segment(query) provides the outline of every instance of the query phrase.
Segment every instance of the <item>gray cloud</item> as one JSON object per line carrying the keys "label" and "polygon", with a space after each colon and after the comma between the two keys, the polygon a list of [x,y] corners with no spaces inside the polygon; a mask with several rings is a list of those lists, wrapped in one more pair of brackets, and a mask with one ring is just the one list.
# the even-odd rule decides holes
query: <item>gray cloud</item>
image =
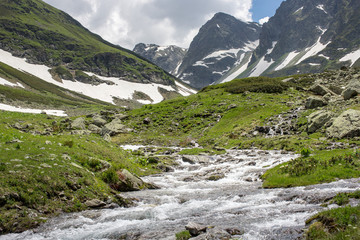
{"label": "gray cloud", "polygon": [[188,47],[192,39],[197,33],[200,27],[217,12],[223,12],[231,14],[244,21],[251,21],[252,17],[250,11],[252,4],[252,0],[129,0],[43,0],[46,2],[68,13],[83,24],[87,28],[96,33],[101,35],[104,39],[127,48],[132,49],[134,45],[140,42],[149,43],[155,43],[161,45],[167,45],[174,44],[184,47]]}

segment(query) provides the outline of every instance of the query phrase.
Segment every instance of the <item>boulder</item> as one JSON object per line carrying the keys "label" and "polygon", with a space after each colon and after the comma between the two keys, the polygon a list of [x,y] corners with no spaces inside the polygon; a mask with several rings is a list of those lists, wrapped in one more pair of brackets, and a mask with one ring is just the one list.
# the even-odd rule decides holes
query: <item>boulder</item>
{"label": "boulder", "polygon": [[89,207],[90,208],[101,208],[107,205],[106,204],[106,203],[98,199],[91,199],[93,200],[89,200],[85,202],[85,205]]}
{"label": "boulder", "polygon": [[113,136],[120,133],[124,133],[128,132],[128,130],[125,125],[123,125],[119,119],[114,119],[113,121],[107,124],[103,127],[101,131],[101,135],[104,136],[107,134],[108,134],[111,136]]}
{"label": "boulder", "polygon": [[82,117],[75,119],[71,124],[71,129],[78,130],[85,130],[86,128],[85,123],[85,119]]}
{"label": "boulder", "polygon": [[129,116],[121,113],[117,114],[115,114],[114,117],[114,119],[124,120],[128,118],[129,118]]}
{"label": "boulder", "polygon": [[353,97],[357,96],[360,92],[360,81],[357,79],[352,79],[345,88],[341,95],[343,96],[344,100],[348,100]]}
{"label": "boulder", "polygon": [[207,228],[208,227],[194,222],[189,222],[185,227],[185,229],[189,231],[192,236],[197,236],[205,232],[206,232]]}
{"label": "boulder", "polygon": [[128,170],[124,169],[122,171],[118,171],[117,174],[119,179],[118,183],[110,185],[113,189],[120,191],[138,191],[142,189],[157,189],[158,187],[153,184],[149,183],[145,183],[143,180],[136,176],[132,174],[131,174]]}
{"label": "boulder", "polygon": [[219,240],[219,239],[223,240],[227,240],[232,239],[231,233],[230,235],[227,231],[226,231],[217,227],[213,227],[215,228],[211,228],[207,229],[206,233],[205,233],[194,238],[190,238],[193,240]]}
{"label": "boulder", "polygon": [[312,86],[311,86],[309,90],[315,94],[318,95],[323,96],[329,93],[329,94],[334,95],[336,94],[331,91],[331,90],[326,87],[322,85],[317,83]]}
{"label": "boulder", "polygon": [[327,105],[326,101],[322,98],[318,97],[311,96],[313,97],[309,97],[306,101],[305,106],[306,109],[312,109],[320,107]]}
{"label": "boulder", "polygon": [[151,123],[151,119],[147,117],[147,119],[146,117],[143,121],[143,123],[147,125]]}
{"label": "boulder", "polygon": [[88,126],[88,130],[92,132],[92,133],[99,134],[101,133],[101,128],[94,124],[91,124]]}
{"label": "boulder", "polygon": [[318,111],[317,111],[308,116],[308,121],[307,132],[309,133],[313,133],[315,132],[329,122],[334,115],[333,113],[328,111],[322,110]]}
{"label": "boulder", "polygon": [[327,129],[327,136],[331,138],[336,138],[340,139],[347,138],[359,137],[360,135],[360,111],[351,109],[344,112],[338,117],[334,120],[333,124]]}
{"label": "boulder", "polygon": [[100,127],[104,126],[107,122],[105,119],[98,115],[95,115],[92,120],[92,123],[97,126]]}

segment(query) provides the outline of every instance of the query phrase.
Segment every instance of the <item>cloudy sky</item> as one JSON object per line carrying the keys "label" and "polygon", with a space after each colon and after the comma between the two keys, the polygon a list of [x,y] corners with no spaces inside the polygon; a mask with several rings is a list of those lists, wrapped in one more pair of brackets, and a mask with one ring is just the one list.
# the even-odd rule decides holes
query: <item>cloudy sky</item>
{"label": "cloudy sky", "polygon": [[209,20],[216,12],[224,12],[234,16],[243,21],[251,21],[262,22],[269,17],[273,16],[276,10],[280,5],[283,0],[44,0],[45,2],[66,12],[79,21],[90,30],[100,35],[105,39],[113,43],[118,44],[126,48],[131,49],[138,43],[155,43],[161,45],[176,45],[187,48],[193,38],[198,32],[199,28]]}

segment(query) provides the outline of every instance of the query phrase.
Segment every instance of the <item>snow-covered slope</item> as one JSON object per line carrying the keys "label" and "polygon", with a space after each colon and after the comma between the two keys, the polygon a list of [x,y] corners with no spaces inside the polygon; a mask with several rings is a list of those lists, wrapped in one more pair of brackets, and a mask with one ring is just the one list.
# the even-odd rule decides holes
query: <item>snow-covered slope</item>
{"label": "snow-covered slope", "polygon": [[[114,100],[119,99],[135,99],[139,102],[145,104],[161,102],[165,97],[161,94],[161,90],[164,90],[172,92],[177,92],[185,96],[195,93],[195,91],[185,86],[178,83],[176,86],[172,86],[153,83],[145,84],[126,81],[120,78],[99,76],[92,73],[87,73],[88,75],[97,77],[102,80],[112,82],[113,84],[102,83],[98,85],[93,85],[77,81],[66,80],[62,79],[61,81],[55,80],[49,72],[50,68],[44,65],[29,64],[25,59],[12,56],[12,54],[3,50],[0,50],[0,61],[17,69],[35,76],[43,80],[63,88],[71,90],[93,98],[114,104]],[[17,86],[24,87],[19,83],[15,84],[5,79],[0,79],[0,84],[12,86]],[[136,92],[140,92],[148,96],[150,98],[142,99],[136,99],[134,96]]]}

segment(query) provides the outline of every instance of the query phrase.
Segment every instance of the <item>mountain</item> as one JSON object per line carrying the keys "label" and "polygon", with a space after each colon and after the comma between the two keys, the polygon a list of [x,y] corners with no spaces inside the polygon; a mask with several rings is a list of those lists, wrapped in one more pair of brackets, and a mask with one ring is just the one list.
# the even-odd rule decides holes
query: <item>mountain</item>
{"label": "mountain", "polygon": [[360,56],[360,33],[358,30],[360,27],[360,2],[355,0],[288,0],[283,2],[274,15],[269,21],[263,25],[260,37],[259,45],[254,52],[248,67],[245,71],[239,72],[238,77],[243,77],[264,75],[279,76],[301,73],[321,72],[330,68],[338,69],[342,66],[352,66]]}
{"label": "mountain", "polygon": [[150,44],[138,43],[133,50],[134,52],[143,57],[154,63],[166,71],[171,74],[175,74],[185,55],[188,50],[174,45],[164,47],[154,44]]}
{"label": "mountain", "polygon": [[[128,50],[105,41],[99,36],[92,33],[67,14],[39,0],[0,0],[0,50],[0,61],[9,66],[31,74],[42,80],[59,87],[110,103],[124,105],[128,101],[147,103],[159,102],[166,98],[181,94],[189,95],[192,91],[180,84],[174,77],[145,59]],[[15,81],[3,74],[0,77],[6,81]],[[30,88],[26,83],[20,82],[26,88]]]}
{"label": "mountain", "polygon": [[261,26],[256,23],[246,23],[239,20],[234,17],[224,13],[218,13],[202,27],[191,43],[189,48],[178,71],[177,76],[185,82],[196,88],[201,88],[213,83],[229,71],[234,65],[241,66],[248,62],[252,51],[257,47]]}

